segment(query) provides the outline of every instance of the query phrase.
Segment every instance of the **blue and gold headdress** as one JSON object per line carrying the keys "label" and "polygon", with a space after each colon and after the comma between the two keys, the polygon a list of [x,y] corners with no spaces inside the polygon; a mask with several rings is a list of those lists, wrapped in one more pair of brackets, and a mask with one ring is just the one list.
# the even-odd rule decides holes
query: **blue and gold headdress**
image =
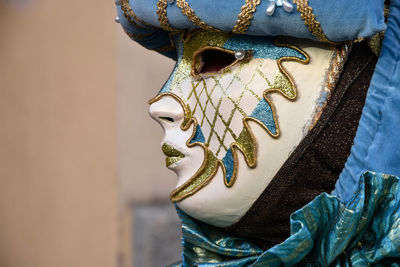
{"label": "blue and gold headdress", "polygon": [[317,0],[201,0],[116,0],[119,21],[128,35],[135,41],[147,48],[157,51],[172,58],[177,58],[171,42],[169,35],[186,29],[200,29],[261,36],[273,36],[282,35],[317,40],[330,43],[349,41],[370,37],[385,29],[383,0],[337,0],[333,1]]}

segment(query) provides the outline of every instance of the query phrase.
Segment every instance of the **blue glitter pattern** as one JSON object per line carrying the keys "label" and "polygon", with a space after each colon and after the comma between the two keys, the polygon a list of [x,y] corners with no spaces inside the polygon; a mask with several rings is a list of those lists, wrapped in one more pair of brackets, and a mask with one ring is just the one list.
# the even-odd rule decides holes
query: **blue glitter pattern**
{"label": "blue glitter pattern", "polygon": [[194,136],[193,137],[190,141],[189,143],[191,144],[196,142],[205,143],[205,141],[206,141],[202,131],[200,125],[197,125],[196,127],[196,131]]}
{"label": "blue glitter pattern", "polygon": [[232,37],[225,43],[224,48],[234,51],[239,50],[253,50],[253,58],[266,58],[276,60],[282,57],[296,57],[304,60],[305,59],[304,55],[297,51],[293,49],[286,47],[279,47],[274,44],[275,37],[264,37],[254,36],[240,35],[236,35]]}
{"label": "blue glitter pattern", "polygon": [[183,58],[184,46],[178,35],[174,35],[173,38],[175,44],[177,48],[177,54],[178,54],[176,63],[173,70],[171,74],[166,82],[160,90],[157,95],[159,95],[163,93],[170,92],[171,90],[171,84],[175,76],[176,71]]}
{"label": "blue glitter pattern", "polygon": [[229,182],[230,184],[233,173],[234,167],[234,162],[233,155],[231,149],[228,149],[223,159],[222,158],[222,163],[224,164],[226,171],[226,180],[228,184]]}
{"label": "blue glitter pattern", "polygon": [[262,99],[257,105],[250,116],[257,119],[263,123],[271,133],[275,134],[277,133],[276,124],[275,120],[274,119],[272,109],[268,102],[264,99]]}

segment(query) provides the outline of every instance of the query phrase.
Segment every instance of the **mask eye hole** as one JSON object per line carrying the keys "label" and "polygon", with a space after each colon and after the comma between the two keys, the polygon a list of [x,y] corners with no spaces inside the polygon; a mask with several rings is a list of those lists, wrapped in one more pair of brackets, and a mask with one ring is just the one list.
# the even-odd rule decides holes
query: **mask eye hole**
{"label": "mask eye hole", "polygon": [[235,52],[225,49],[217,47],[205,47],[195,52],[192,65],[192,76],[206,75],[204,74],[210,75],[215,74],[221,72],[226,69],[238,62],[235,56]]}

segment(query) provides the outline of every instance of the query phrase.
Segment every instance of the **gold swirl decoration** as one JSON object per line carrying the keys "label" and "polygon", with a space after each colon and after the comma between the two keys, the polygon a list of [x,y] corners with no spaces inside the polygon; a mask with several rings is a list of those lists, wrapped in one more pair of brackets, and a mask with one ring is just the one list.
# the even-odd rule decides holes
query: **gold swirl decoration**
{"label": "gold swirl decoration", "polygon": [[249,26],[250,26],[251,21],[253,18],[253,14],[256,10],[261,1],[259,0],[246,0],[246,2],[242,7],[237,19],[236,24],[233,29],[233,33],[242,34],[244,34]]}
{"label": "gold swirl decoration", "polygon": [[176,0],[176,4],[181,10],[182,14],[183,14],[194,24],[200,28],[209,31],[214,32],[218,32],[222,31],[220,30],[208,25],[197,16],[194,11],[185,0]]}
{"label": "gold swirl decoration", "polygon": [[121,0],[120,2],[121,4],[121,8],[123,12],[126,19],[135,26],[139,28],[141,28],[148,29],[137,23],[138,22],[148,27],[155,28],[155,27],[149,24],[137,16],[133,11],[129,3],[129,0]]}
{"label": "gold swirl decoration", "polygon": [[[246,0],[246,3],[242,7],[235,25],[232,31],[234,33],[240,34],[244,34],[249,26],[251,21],[253,18],[253,14],[256,10],[258,5],[260,4],[261,0]],[[195,25],[202,29],[213,32],[221,32],[222,30],[218,29],[207,24],[197,16],[195,12],[185,0],[176,0],[176,5],[180,8],[182,13]],[[168,22],[167,14],[166,10],[167,6],[167,0],[159,0],[157,4],[157,14],[161,25],[165,30],[170,31],[177,31],[171,27]]]}
{"label": "gold swirl decoration", "polygon": [[167,31],[172,32],[178,32],[179,30],[172,28],[168,20],[166,8],[167,8],[168,4],[167,0],[159,0],[157,3],[157,10],[156,12],[158,17],[158,21],[159,21],[162,28]]}
{"label": "gold swirl decoration", "polygon": [[308,5],[308,0],[293,0],[293,4],[294,2],[297,6],[297,9],[305,23],[311,33],[321,41],[326,43],[335,44],[327,38],[322,29],[320,23],[316,18],[317,17],[313,14],[313,10],[312,7]]}

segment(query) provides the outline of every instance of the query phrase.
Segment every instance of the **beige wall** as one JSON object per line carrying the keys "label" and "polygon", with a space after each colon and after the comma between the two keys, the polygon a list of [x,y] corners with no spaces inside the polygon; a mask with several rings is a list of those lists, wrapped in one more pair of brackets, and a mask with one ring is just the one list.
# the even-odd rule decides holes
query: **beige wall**
{"label": "beige wall", "polygon": [[25,1],[6,1],[10,3],[27,2],[26,6],[8,5],[0,1],[0,267],[87,267],[116,266],[117,254],[117,210],[115,89],[116,73],[115,59],[116,55],[116,26],[113,20],[115,12],[113,0],[77,0],[61,1],[47,0]]}
{"label": "beige wall", "polygon": [[174,61],[147,49],[130,40],[122,30],[118,28],[117,33],[118,40],[117,59],[117,161],[119,188],[118,194],[119,212],[119,236],[121,253],[119,258],[123,267],[132,266],[133,258],[132,251],[136,248],[132,248],[132,236],[136,233],[132,233],[134,205],[161,202],[169,203],[168,197],[176,182],[176,176],[165,167],[165,158],[162,153],[160,144],[163,136],[161,127],[151,119],[148,113],[149,106],[147,103],[150,98],[154,97],[167,79],[174,65]]}
{"label": "beige wall", "polygon": [[114,21],[115,11],[114,0],[76,0],[64,1],[42,0],[0,0],[0,244],[0,267],[71,267],[132,266],[132,213],[134,204],[168,202],[168,195],[176,181],[175,175],[166,169],[160,146],[162,135],[161,127],[149,118],[147,101],[157,93],[167,78],[173,66],[174,62],[131,41]]}
{"label": "beige wall", "polygon": [[118,55],[117,78],[118,84],[117,88],[118,166],[120,186],[119,203],[123,207],[133,203],[144,203],[154,201],[168,201],[169,194],[176,182],[175,174],[165,167],[165,157],[161,150],[161,144],[163,133],[161,126],[150,117],[148,113],[149,106],[148,101],[158,93],[170,74],[175,63],[174,61],[153,51],[147,50],[131,40],[122,30],[118,28]]}

